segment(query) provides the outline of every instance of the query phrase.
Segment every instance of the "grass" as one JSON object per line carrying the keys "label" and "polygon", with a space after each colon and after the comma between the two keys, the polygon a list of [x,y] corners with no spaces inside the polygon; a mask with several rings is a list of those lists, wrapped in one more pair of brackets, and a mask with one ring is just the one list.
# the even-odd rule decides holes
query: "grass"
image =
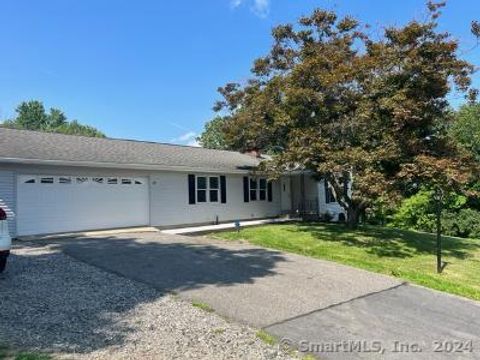
{"label": "grass", "polygon": [[271,346],[275,345],[277,343],[277,339],[273,336],[267,332],[263,330],[259,330],[256,334],[257,338],[258,338],[265,343]]}
{"label": "grass", "polygon": [[193,306],[198,308],[202,310],[210,313],[214,312],[214,309],[209,305],[205,303],[196,301],[193,301],[192,304]]}
{"label": "grass", "polygon": [[52,358],[50,355],[46,354],[37,353],[20,351],[20,352],[14,350],[4,345],[0,345],[0,360],[51,360]]}
{"label": "grass", "polygon": [[448,263],[442,274],[436,274],[435,239],[433,234],[371,226],[363,226],[355,230],[346,229],[342,224],[295,223],[262,226],[242,229],[239,233],[234,231],[215,233],[213,237],[231,240],[246,240],[253,244],[265,247],[333,261],[379,273],[390,275],[427,287],[480,301],[480,240],[443,237],[443,260]]}

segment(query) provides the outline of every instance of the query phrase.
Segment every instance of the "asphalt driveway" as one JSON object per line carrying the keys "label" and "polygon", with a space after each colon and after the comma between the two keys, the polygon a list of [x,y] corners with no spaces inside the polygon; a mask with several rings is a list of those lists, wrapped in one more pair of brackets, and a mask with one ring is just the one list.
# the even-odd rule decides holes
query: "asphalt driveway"
{"label": "asphalt driveway", "polygon": [[218,313],[232,319],[257,327],[263,328],[279,337],[285,344],[319,354],[322,358],[345,359],[382,357],[392,359],[429,358],[480,358],[480,307],[478,303],[403,283],[396,279],[334,263],[252,246],[248,244],[226,242],[199,237],[190,237],[157,233],[139,233],[96,237],[65,239],[55,242],[55,246],[70,256],[103,269],[149,285],[164,293],[173,292],[184,298],[209,304]]}

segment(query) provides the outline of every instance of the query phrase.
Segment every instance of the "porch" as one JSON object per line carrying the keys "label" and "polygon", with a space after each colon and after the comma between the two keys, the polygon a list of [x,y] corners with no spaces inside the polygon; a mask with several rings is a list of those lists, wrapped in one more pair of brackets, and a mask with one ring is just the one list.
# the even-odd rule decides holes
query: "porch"
{"label": "porch", "polygon": [[319,180],[315,179],[312,175],[306,172],[298,172],[281,178],[281,208],[282,214],[300,217],[306,220],[315,220],[342,221],[345,217],[344,210],[338,203],[323,179]]}

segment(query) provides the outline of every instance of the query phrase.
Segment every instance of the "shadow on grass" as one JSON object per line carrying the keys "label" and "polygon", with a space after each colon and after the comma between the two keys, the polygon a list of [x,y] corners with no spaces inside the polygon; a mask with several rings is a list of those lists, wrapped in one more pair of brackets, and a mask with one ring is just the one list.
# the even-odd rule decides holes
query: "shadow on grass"
{"label": "shadow on grass", "polygon": [[[46,252],[34,244],[28,253],[12,254],[6,271],[0,280],[0,342],[27,351],[86,353],[124,344],[135,328],[131,312],[140,305],[156,301],[167,293],[213,285],[224,286],[251,283],[258,278],[275,275],[276,263],[286,260],[280,252],[263,249],[244,249],[232,250],[207,244],[192,244],[185,242],[151,241],[127,235],[123,237],[84,238],[59,240],[49,245],[55,252]],[[107,271],[101,271],[63,256],[60,252]],[[125,321],[126,313],[130,314],[130,321]],[[122,277],[139,281],[135,282],[128,281]]]}
{"label": "shadow on grass", "polygon": [[[382,257],[409,258],[417,255],[428,254],[434,254],[436,246],[436,239],[434,235],[429,234],[390,228],[385,228],[365,225],[353,230],[346,228],[344,225],[336,224],[298,223],[296,228],[289,230],[295,232],[299,231],[309,233],[313,237],[323,241],[341,242],[344,245],[365,249],[367,253]],[[473,256],[472,252],[480,250],[480,241],[477,242],[471,239],[463,239],[448,237],[442,237],[442,250],[444,255],[461,259],[465,259]]]}

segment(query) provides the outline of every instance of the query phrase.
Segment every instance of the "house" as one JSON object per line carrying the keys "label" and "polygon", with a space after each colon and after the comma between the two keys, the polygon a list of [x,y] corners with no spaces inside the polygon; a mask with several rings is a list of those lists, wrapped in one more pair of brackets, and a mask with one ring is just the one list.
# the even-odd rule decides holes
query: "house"
{"label": "house", "polygon": [[255,170],[261,159],[248,154],[150,142],[96,138],[0,128],[0,206],[8,212],[10,230],[13,236],[22,236],[149,225],[160,227],[170,227],[191,224],[202,224],[238,220],[264,218],[300,212],[329,212],[337,216],[341,211],[323,183],[304,173],[290,173],[275,181],[270,182]]}

